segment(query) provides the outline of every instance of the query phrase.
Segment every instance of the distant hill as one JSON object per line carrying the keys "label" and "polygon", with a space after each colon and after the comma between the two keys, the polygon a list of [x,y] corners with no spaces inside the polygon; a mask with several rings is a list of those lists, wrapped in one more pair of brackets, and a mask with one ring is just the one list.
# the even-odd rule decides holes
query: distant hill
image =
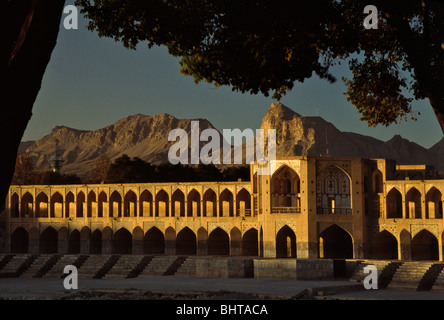
{"label": "distant hill", "polygon": [[[191,129],[191,120],[199,121],[199,131],[215,127],[206,119],[179,119],[164,113],[153,116],[138,114],[126,117],[106,127],[93,131],[79,130],[62,126],[58,126],[40,140],[23,142],[19,151],[29,151],[36,159],[36,167],[40,170],[49,170],[49,158],[54,153],[55,141],[58,140],[60,152],[65,161],[62,172],[87,177],[96,160],[102,155],[106,155],[112,160],[124,154],[133,157],[138,157],[151,163],[156,164],[168,161],[168,150],[175,142],[168,142],[168,135],[172,129],[180,128],[189,133]],[[302,116],[280,103],[272,104],[269,110],[263,118],[260,129],[276,129],[277,139],[277,156],[315,156],[324,155],[369,158],[384,158],[396,160],[400,164],[428,164],[436,166],[438,170],[444,170],[444,139],[439,142],[429,149],[425,148],[398,135],[385,142],[372,137],[350,132],[343,132],[339,130],[331,123],[320,117],[308,116]]]}
{"label": "distant hill", "polygon": [[440,170],[444,170],[444,139],[429,149],[425,148],[398,135],[385,142],[372,137],[351,132],[343,132],[339,130],[332,124],[319,117],[310,117],[302,116],[282,104],[272,104],[262,121],[261,129],[276,129],[277,141],[277,156],[293,156],[297,155],[314,156],[324,155],[353,157],[372,158],[383,158],[396,160],[398,164],[428,164],[436,166]]}
{"label": "distant hill", "polygon": [[93,131],[79,130],[62,126],[56,126],[50,133],[41,139],[31,143],[23,143],[21,149],[30,152],[32,156],[36,158],[36,167],[40,170],[49,170],[49,159],[54,152],[57,139],[61,156],[65,161],[62,169],[62,173],[76,174],[82,177],[87,177],[96,160],[102,155],[106,155],[112,160],[124,154],[130,157],[138,157],[148,162],[155,164],[168,161],[168,150],[175,142],[168,141],[168,136],[171,130],[178,128],[183,129],[187,132],[191,132],[191,121],[199,121],[199,130],[214,128],[210,122],[204,119],[179,119],[165,113],[153,116],[138,114],[126,117],[109,126]]}

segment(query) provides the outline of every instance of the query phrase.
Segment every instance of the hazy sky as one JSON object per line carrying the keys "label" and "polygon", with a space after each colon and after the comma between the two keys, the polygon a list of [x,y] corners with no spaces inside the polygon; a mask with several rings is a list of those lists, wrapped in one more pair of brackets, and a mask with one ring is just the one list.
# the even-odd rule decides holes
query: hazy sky
{"label": "hazy sky", "polygon": [[[269,97],[232,92],[228,87],[219,88],[203,83],[195,84],[193,78],[179,74],[178,59],[168,55],[166,49],[157,47],[150,49],[142,43],[136,51],[125,49],[121,44],[107,38],[100,38],[85,28],[86,23],[80,15],[79,30],[66,30],[61,27],[57,44],[47,68],[39,95],[33,109],[33,116],[22,140],[37,140],[50,133],[53,127],[62,125],[82,130],[95,130],[109,125],[126,116],[139,113],[150,115],[167,113],[179,118],[206,118],[218,129],[250,128],[255,129],[260,127],[261,121],[273,100]],[[414,109],[421,112],[418,121],[383,127],[369,128],[366,123],[359,121],[360,116],[343,94],[346,89],[340,77],[349,75],[347,65],[332,70],[338,81],[334,84],[314,77],[301,84],[299,83],[280,101],[300,114],[310,116],[319,115],[336,126],[340,131],[350,131],[371,136],[386,141],[398,134],[427,148],[439,141],[443,136],[428,101],[418,101],[414,103]]]}

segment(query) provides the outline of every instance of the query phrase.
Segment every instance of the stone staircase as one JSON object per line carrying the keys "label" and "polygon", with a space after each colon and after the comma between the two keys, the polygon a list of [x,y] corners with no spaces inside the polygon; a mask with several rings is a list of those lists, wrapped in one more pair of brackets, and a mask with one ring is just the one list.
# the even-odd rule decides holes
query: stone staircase
{"label": "stone staircase", "polygon": [[14,255],[12,254],[7,254],[9,255],[3,254],[5,255],[2,255],[0,262],[0,272],[3,268],[6,264],[7,264],[13,259]]}
{"label": "stone staircase", "polygon": [[119,255],[111,255],[107,261],[105,263],[96,273],[93,277],[93,279],[102,279],[114,266],[119,260],[121,256]]}
{"label": "stone staircase", "polygon": [[177,270],[175,273],[175,275],[184,276],[196,276],[196,272],[197,264],[196,259],[193,257],[188,257]]}
{"label": "stone staircase", "polygon": [[64,268],[68,265],[73,265],[77,267],[79,269],[82,264],[88,257],[88,255],[80,255],[66,254],[68,255],[63,255],[51,269],[44,275],[43,274],[43,278],[62,278],[68,274],[64,274]]}
{"label": "stone staircase", "polygon": [[149,263],[153,260],[154,256],[143,256],[143,257],[140,262],[136,265],[126,277],[127,278],[135,278],[139,276]]}
{"label": "stone staircase", "polygon": [[59,260],[61,256],[59,255],[45,254],[41,254],[43,255],[38,256],[33,262],[20,276],[22,278],[40,278],[51,269],[54,264]]}
{"label": "stone staircase", "polygon": [[404,261],[398,269],[394,275],[387,288],[390,289],[402,289],[417,290],[420,284],[426,273],[435,262],[417,261]]}
{"label": "stone staircase", "polygon": [[441,270],[436,279],[433,285],[432,286],[431,291],[437,291],[444,292],[444,270]]}
{"label": "stone staircase", "polygon": [[81,279],[93,279],[96,274],[106,263],[111,257],[111,255],[109,254],[104,254],[102,255],[90,255],[83,264],[79,269],[78,267],[78,278]]}
{"label": "stone staircase", "polygon": [[378,279],[384,269],[385,268],[392,262],[388,260],[365,260],[360,262],[359,262],[356,270],[349,279],[352,281],[362,282],[368,274],[364,273],[364,268],[369,265],[373,265],[377,268],[378,274]]}
{"label": "stone staircase", "polygon": [[143,256],[139,255],[122,255],[115,265],[104,275],[103,279],[120,279],[127,278],[131,273],[134,268],[140,263],[143,258]]}
{"label": "stone staircase", "polygon": [[151,261],[142,271],[139,275],[139,277],[160,276],[164,275],[166,273],[170,266],[172,266],[178,257],[176,256],[155,256]]}
{"label": "stone staircase", "polygon": [[7,262],[1,270],[0,273],[0,278],[11,277],[19,277],[34,261],[38,256],[39,255],[25,254],[18,254],[20,255],[15,255],[11,258],[9,262]]}
{"label": "stone staircase", "polygon": [[187,259],[187,257],[185,256],[178,256],[173,262],[167,269],[163,274],[165,276],[171,275],[175,275],[176,272],[182,265]]}
{"label": "stone staircase", "polygon": [[364,268],[368,265],[372,265],[376,267],[378,274],[378,288],[383,289],[387,288],[397,270],[402,263],[398,261],[380,260],[364,260],[359,263],[356,270],[353,274],[350,279],[352,281],[362,282],[368,274],[364,273]]}

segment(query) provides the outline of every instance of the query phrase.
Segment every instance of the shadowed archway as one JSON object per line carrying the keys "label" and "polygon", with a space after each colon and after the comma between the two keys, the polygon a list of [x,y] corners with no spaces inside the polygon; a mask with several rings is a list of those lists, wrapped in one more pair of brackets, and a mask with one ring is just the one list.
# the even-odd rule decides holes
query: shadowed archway
{"label": "shadowed archway", "polygon": [[353,259],[353,241],[349,233],[337,225],[335,224],[326,229],[320,234],[319,238],[319,242],[320,258]]}
{"label": "shadowed archway", "polygon": [[285,224],[279,231],[276,236],[276,258],[296,258],[296,236],[293,230]]}

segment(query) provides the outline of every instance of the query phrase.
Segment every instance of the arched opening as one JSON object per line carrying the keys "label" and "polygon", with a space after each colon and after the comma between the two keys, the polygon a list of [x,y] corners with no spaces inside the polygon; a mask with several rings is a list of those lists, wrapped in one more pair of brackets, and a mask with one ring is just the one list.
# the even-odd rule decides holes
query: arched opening
{"label": "arched opening", "polygon": [[45,193],[41,192],[36,198],[36,217],[48,217],[48,197]]}
{"label": "arched opening", "polygon": [[340,227],[334,224],[322,232],[319,237],[320,238],[319,245],[320,243],[319,253],[323,252],[323,256],[320,255],[320,259],[321,258],[353,259],[353,241],[349,233]]}
{"label": "arched opening", "polygon": [[154,227],[153,227],[147,231],[144,237],[144,253],[147,254],[164,254],[165,252],[165,238],[163,234],[158,228]]}
{"label": "arched opening", "polygon": [[206,217],[216,217],[217,215],[217,198],[216,194],[212,189],[208,189],[204,194],[203,199],[203,216]]}
{"label": "arched opening", "polygon": [[198,192],[194,189],[193,189],[189,192],[187,202],[188,209],[187,207],[187,216],[192,217],[200,217],[201,215],[200,209],[201,200],[199,192]]}
{"label": "arched opening", "polygon": [[152,217],[153,215],[152,207],[153,203],[153,199],[152,194],[148,190],[145,190],[141,193],[140,197],[140,201],[139,199],[140,205],[139,216],[144,217],[142,216],[148,217]]}
{"label": "arched opening", "polygon": [[135,254],[143,254],[144,250],[144,234],[142,229],[140,226],[136,226],[133,230],[132,235],[132,253]]}
{"label": "arched opening", "polygon": [[156,205],[156,209],[155,216],[160,217],[158,216],[162,217],[169,216],[169,197],[167,193],[162,189],[157,194],[155,199]]}
{"label": "arched opening", "polygon": [[208,255],[229,255],[230,253],[229,237],[227,233],[219,227],[215,229],[209,234],[208,241]]}
{"label": "arched opening", "polygon": [[65,203],[65,217],[69,219],[70,215],[74,215],[75,211],[75,204],[74,195],[71,191],[66,194]]}
{"label": "arched opening", "polygon": [[101,192],[100,193],[98,199],[98,217],[104,217],[108,215],[109,214],[108,199],[107,194],[103,191]]}
{"label": "arched opening", "polygon": [[102,252],[102,233],[100,230],[96,229],[91,235],[90,242],[90,253],[93,254],[101,254]]}
{"label": "arched opening", "polygon": [[124,217],[136,217],[137,215],[137,197],[136,195],[132,190],[128,191],[124,198]]}
{"label": "arched opening", "polygon": [[293,230],[286,225],[279,230],[276,236],[276,258],[297,258],[296,245],[296,236]]}
{"label": "arched opening", "polygon": [[277,213],[282,211],[282,209],[276,209],[279,208],[287,208],[287,212],[291,208],[300,208],[300,180],[298,174],[292,169],[285,165],[284,165],[275,172],[272,177],[270,182],[271,190],[271,196],[272,208],[276,208],[274,211]]}
{"label": "arched opening", "polygon": [[387,205],[387,218],[402,218],[402,196],[400,192],[395,188],[392,188],[387,195],[386,201]]}
{"label": "arched opening", "polygon": [[22,196],[21,205],[21,217],[25,217],[25,218],[29,217],[33,217],[33,205],[34,207],[33,200],[33,196],[28,192],[27,192]]}
{"label": "arched opening", "polygon": [[242,238],[242,255],[245,256],[258,256],[259,252],[258,251],[258,232],[256,229],[252,228],[245,232]]}
{"label": "arched opening", "polygon": [[77,230],[72,230],[69,236],[68,245],[68,253],[71,254],[76,254],[80,253],[80,232]]}
{"label": "arched opening", "polygon": [[383,191],[383,176],[381,171],[377,169],[376,171],[375,169],[372,175],[373,177],[373,188],[372,188],[374,193],[382,193]]}
{"label": "arched opening", "polygon": [[249,192],[246,189],[242,188],[238,193],[236,197],[236,215],[239,216],[250,216],[251,214],[251,196]]}
{"label": "arched opening", "polygon": [[195,255],[197,251],[196,236],[192,230],[187,227],[185,227],[177,234],[176,243],[176,254],[193,255]]}
{"label": "arched opening", "polygon": [[29,235],[27,231],[23,228],[21,227],[17,227],[11,235],[11,253],[28,253],[29,247]]}
{"label": "arched opening", "polygon": [[109,203],[109,216],[112,217],[121,217],[122,215],[122,197],[118,191],[114,191],[110,196]]}
{"label": "arched opening", "polygon": [[428,231],[424,229],[414,236],[411,242],[411,254],[412,260],[438,260],[439,258],[438,240],[433,234]]}
{"label": "arched opening", "polygon": [[51,217],[62,218],[63,216],[63,198],[61,194],[57,192],[52,195],[50,203],[50,215]]}
{"label": "arched opening", "polygon": [[113,235],[112,240],[112,253],[119,254],[131,254],[132,252],[132,236],[130,232],[125,228],[121,228]]}
{"label": "arched opening", "polygon": [[406,217],[408,218],[412,218],[421,219],[422,212],[421,211],[421,194],[417,189],[413,187],[407,192],[405,201],[406,209],[405,207]]}
{"label": "arched opening", "polygon": [[17,193],[15,193],[11,196],[10,211],[11,209],[10,216],[12,218],[18,218],[19,216],[20,211],[19,210],[19,197]]}
{"label": "arched opening", "polygon": [[233,194],[227,189],[226,189],[220,194],[219,201],[219,214],[222,218],[222,216],[228,217],[227,216],[233,217]]}
{"label": "arched opening", "polygon": [[84,215],[84,214],[85,194],[81,191],[80,191],[77,196],[76,203],[76,217],[83,217]]}
{"label": "arched opening", "polygon": [[429,219],[443,219],[442,195],[441,193],[437,188],[433,187],[427,192],[426,197],[426,204],[425,208],[426,212],[426,218]]}
{"label": "arched opening", "polygon": [[173,217],[184,217],[185,215],[185,197],[183,192],[179,189],[176,189],[172,196],[172,209],[171,207]]}
{"label": "arched opening", "polygon": [[88,195],[87,202],[87,217],[96,217],[97,215],[97,209],[98,209],[96,193],[94,191],[90,191]]}
{"label": "arched opening", "polygon": [[372,255],[374,259],[398,259],[398,243],[395,237],[391,233],[386,230],[379,233],[374,237],[373,241],[373,245],[372,247],[373,253]]}
{"label": "arched opening", "polygon": [[58,251],[58,235],[56,230],[51,227],[47,227],[41,234],[40,237],[39,248],[39,252],[44,254],[51,253],[57,253]]}

